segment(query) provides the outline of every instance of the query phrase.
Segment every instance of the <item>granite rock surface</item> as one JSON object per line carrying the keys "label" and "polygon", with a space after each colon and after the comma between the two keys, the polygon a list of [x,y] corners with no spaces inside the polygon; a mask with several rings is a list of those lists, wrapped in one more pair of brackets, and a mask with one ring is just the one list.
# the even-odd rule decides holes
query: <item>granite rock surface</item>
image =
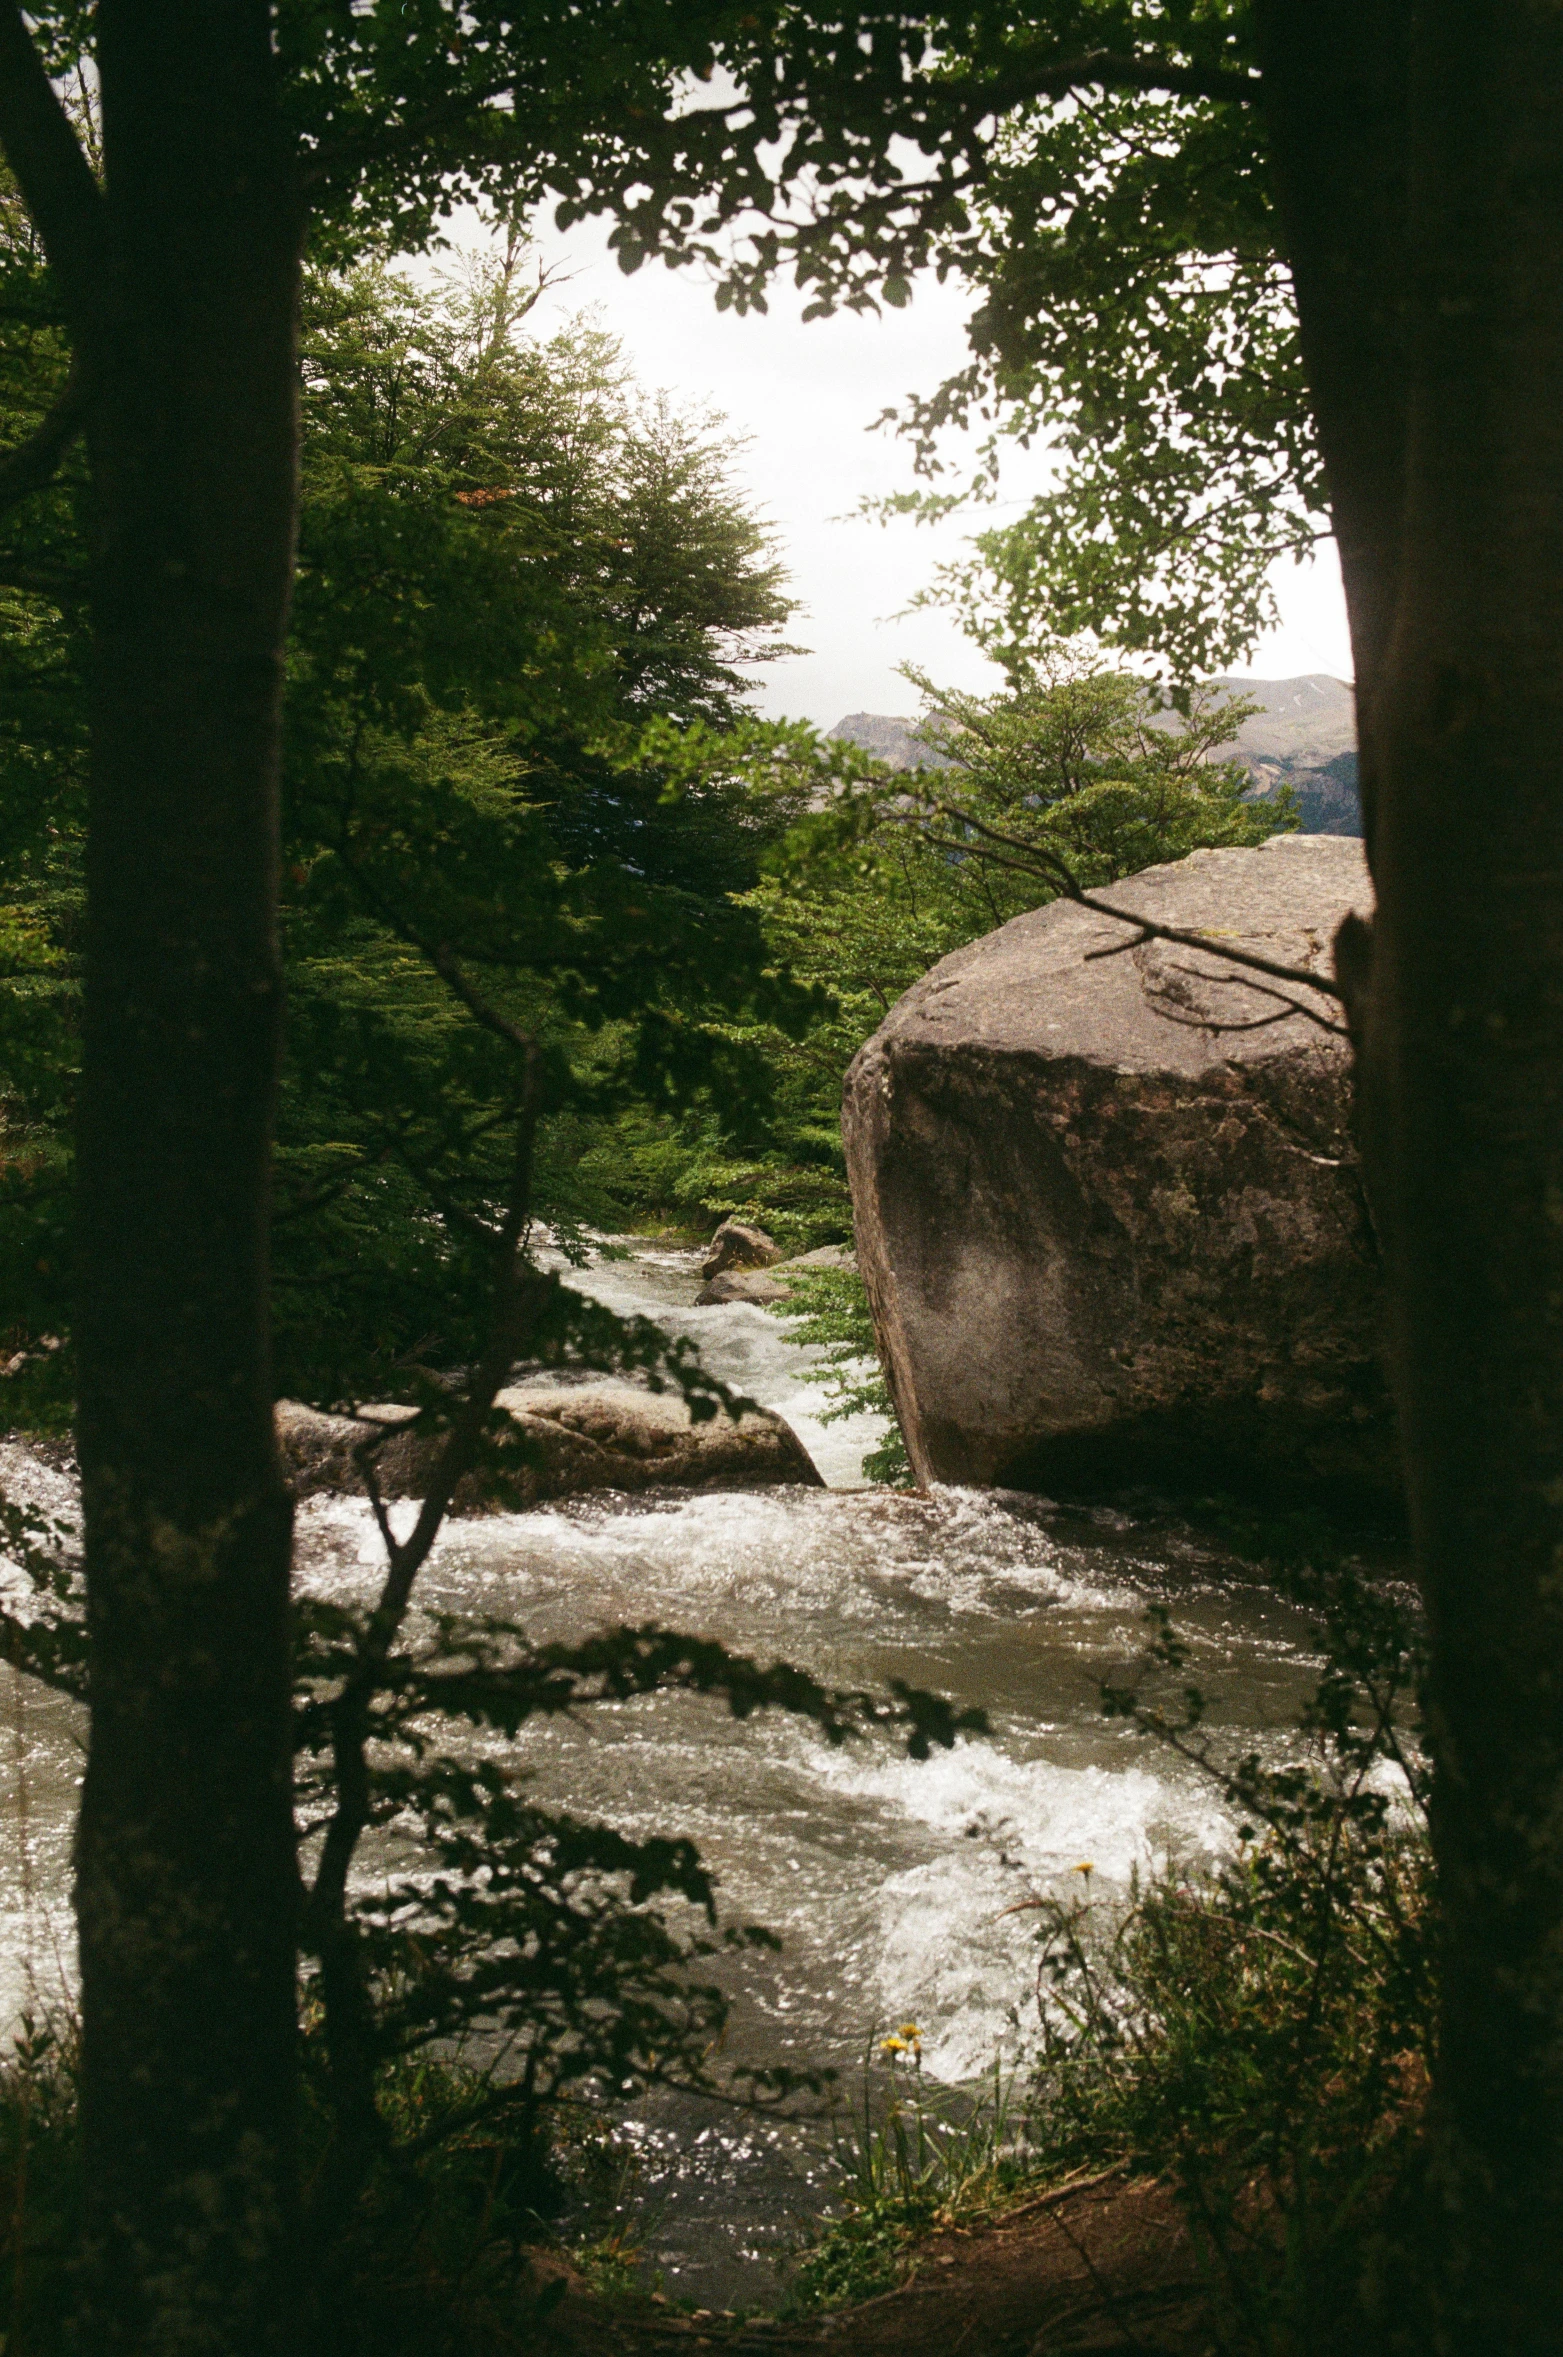
{"label": "granite rock surface", "polygon": [[[847,1074],[843,1123],[862,1271],[913,1465],[919,1479],[1069,1493],[1141,1485],[1188,1493],[1228,1486],[1394,1507],[1400,1497],[1394,1420],[1381,1363],[1382,1277],[1350,1126],[1350,1053],[1329,996],[1242,972],[1206,950],[1146,940],[1112,919],[1062,901],[1020,917],[940,963],[894,1007]],[[1347,911],[1372,908],[1362,846],[1350,838],[1292,835],[1253,848],[1204,851],[1129,879],[1103,895],[1118,906],[1328,976],[1334,931]]]}
{"label": "granite rock surface", "polygon": [[[780,1484],[821,1485],[821,1476],[786,1420],[762,1409],[694,1424],[681,1394],[651,1392],[629,1382],[604,1379],[581,1385],[516,1384],[498,1395],[515,1428],[531,1444],[518,1478],[523,1503],[537,1504],[598,1490],[639,1491],[662,1487],[722,1492]],[[275,1410],[284,1463],[296,1497],[331,1491],[360,1494],[364,1487],[352,1452],[377,1424],[405,1425],[413,1412],[392,1406],[367,1406],[351,1416],[331,1415],[285,1400]],[[419,1434],[397,1430],[375,1458],[382,1489],[387,1496],[420,1496],[425,1492],[437,1445]],[[457,1491],[457,1513],[486,1510],[482,1486],[469,1478]]]}

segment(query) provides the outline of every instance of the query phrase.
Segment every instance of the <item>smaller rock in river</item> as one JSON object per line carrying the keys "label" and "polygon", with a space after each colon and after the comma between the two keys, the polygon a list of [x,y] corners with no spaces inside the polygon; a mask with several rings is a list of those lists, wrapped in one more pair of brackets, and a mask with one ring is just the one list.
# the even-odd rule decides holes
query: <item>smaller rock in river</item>
{"label": "smaller rock in river", "polygon": [[708,1281],[729,1270],[740,1268],[764,1268],[783,1260],[782,1250],[768,1234],[758,1226],[729,1219],[723,1222],[716,1231],[701,1270],[702,1276]]}
{"label": "smaller rock in river", "polygon": [[828,1245],[770,1266],[767,1270],[728,1270],[710,1279],[696,1296],[695,1306],[712,1306],[745,1301],[765,1307],[788,1299],[790,1291],[789,1280],[794,1273],[821,1269],[855,1271],[857,1264],[854,1252],[847,1246]]}

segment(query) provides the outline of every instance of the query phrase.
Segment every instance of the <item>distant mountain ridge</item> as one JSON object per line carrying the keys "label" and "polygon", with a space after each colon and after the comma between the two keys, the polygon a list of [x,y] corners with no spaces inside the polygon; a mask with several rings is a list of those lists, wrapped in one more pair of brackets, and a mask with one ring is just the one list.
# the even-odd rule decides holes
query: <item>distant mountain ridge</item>
{"label": "distant mountain ridge", "polygon": [[1211,684],[1264,707],[1244,722],[1232,747],[1234,756],[1246,763],[1258,795],[1272,795],[1283,785],[1291,786],[1303,832],[1360,837],[1362,831],[1358,782],[1354,687],[1330,675],[1314,674],[1279,680],[1230,675]]}
{"label": "distant mountain ridge", "polygon": [[910,770],[918,767],[941,768],[953,766],[950,756],[920,741],[917,719],[860,712],[847,715],[827,732],[829,737],[856,745],[897,770]]}
{"label": "distant mountain ridge", "polygon": [[[1209,684],[1263,707],[1243,723],[1230,752],[1250,770],[1256,795],[1271,796],[1284,784],[1292,789],[1304,833],[1360,836],[1354,690],[1351,684],[1324,673],[1276,680],[1236,675],[1220,677]],[[860,712],[847,715],[828,732],[831,737],[856,744],[898,770],[951,767],[950,756],[920,741],[917,718]]]}

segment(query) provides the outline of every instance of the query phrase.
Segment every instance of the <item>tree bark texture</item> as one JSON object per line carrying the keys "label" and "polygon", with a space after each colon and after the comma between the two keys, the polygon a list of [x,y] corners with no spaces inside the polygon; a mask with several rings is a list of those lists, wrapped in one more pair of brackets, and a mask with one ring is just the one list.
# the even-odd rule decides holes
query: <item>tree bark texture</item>
{"label": "tree bark texture", "polygon": [[[1517,2357],[1555,2350],[1563,2308],[1563,400],[1563,16],[1544,0],[1431,0],[1415,11],[1355,9],[1331,36],[1318,0],[1271,0],[1265,12],[1270,116],[1351,606],[1378,907],[1371,935],[1342,942],[1358,1045],[1364,1160],[1392,1280],[1393,1357],[1413,1526],[1432,1639],[1430,1726],[1436,1769],[1433,1831],[1443,1911],[1443,2006],[1436,2096],[1444,2350]],[[1315,186],[1335,172],[1334,137],[1348,144],[1341,170],[1360,188],[1372,173],[1371,109],[1352,112],[1365,75],[1386,87],[1405,48],[1405,195],[1382,179],[1395,218],[1358,221],[1359,244],[1389,254],[1404,240],[1405,433],[1399,458],[1331,388],[1347,347],[1314,288],[1347,267]],[[1315,99],[1336,76],[1342,103],[1320,105],[1305,154],[1303,108],[1310,75]],[[1391,559],[1365,516],[1398,510]]]}
{"label": "tree bark texture", "polygon": [[78,1844],[88,2216],[86,2347],[167,2357],[291,2348],[283,2290],[296,2201],[296,1875],[291,1813],[288,1598],[291,1514],[275,1451],[267,1335],[267,1169],[282,1010],[275,899],[280,688],[296,494],[296,319],[302,215],[276,94],[263,0],[107,0],[99,15],[105,175],[101,253],[91,286],[73,278],[96,506],[94,692],[84,1070],[79,1130],[81,1456],[92,1647],[91,1735]]}

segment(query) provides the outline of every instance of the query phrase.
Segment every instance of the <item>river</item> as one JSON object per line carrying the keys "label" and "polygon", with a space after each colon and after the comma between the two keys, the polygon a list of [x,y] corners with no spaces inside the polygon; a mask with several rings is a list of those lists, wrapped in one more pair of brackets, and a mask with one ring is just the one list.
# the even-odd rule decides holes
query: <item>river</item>
{"label": "river", "polygon": [[[790,1419],[830,1486],[739,1494],[596,1499],[450,1525],[423,1578],[427,1605],[513,1614],[540,1638],[647,1618],[698,1631],[760,1658],[788,1657],[832,1684],[881,1688],[894,1676],[986,1708],[992,1732],[916,1765],[888,1740],[836,1749],[780,1717],[739,1724],[692,1697],[655,1697],[526,1730],[520,1745],[541,1795],[639,1832],[689,1833],[716,1871],[727,1918],[768,1923],[784,1946],[732,1967],[731,2060],[834,2064],[853,2074],[876,2030],[916,2020],[928,2073],[958,2084],[1014,2046],[1036,1965],[1023,1899],[1092,1868],[1094,1891],[1121,1889],[1132,1869],[1170,1851],[1209,1856],[1227,1831],[1210,1788],[1096,1707],[1099,1682],[1135,1654],[1147,1603],[1170,1603],[1226,1724],[1270,1739],[1289,1726],[1315,1666],[1301,1615],[1166,1514],[1073,1509],[1010,1493],[895,1494],[861,1484],[861,1458],[881,1430],[872,1418],[821,1426],[822,1396],[786,1323],[749,1304],[695,1309],[698,1254],[643,1244],[572,1279],[618,1310],[647,1312],[697,1341],[709,1370]],[[643,2154],[634,2197],[649,2258],[675,2293],[718,2307],[770,2297],[776,2258],[818,2197],[824,2166],[817,2139],[682,2098],[657,2097],[627,2123]],[[82,1733],[74,1707],[11,1680],[6,1699],[11,1867],[0,1912],[0,2008],[55,2004],[70,1989],[69,1845]],[[365,1508],[317,1497],[300,1510],[300,1580],[315,1592],[361,1598],[375,1577],[379,1547]],[[66,1510],[70,1485],[15,1447],[0,1446],[0,1484]]]}

